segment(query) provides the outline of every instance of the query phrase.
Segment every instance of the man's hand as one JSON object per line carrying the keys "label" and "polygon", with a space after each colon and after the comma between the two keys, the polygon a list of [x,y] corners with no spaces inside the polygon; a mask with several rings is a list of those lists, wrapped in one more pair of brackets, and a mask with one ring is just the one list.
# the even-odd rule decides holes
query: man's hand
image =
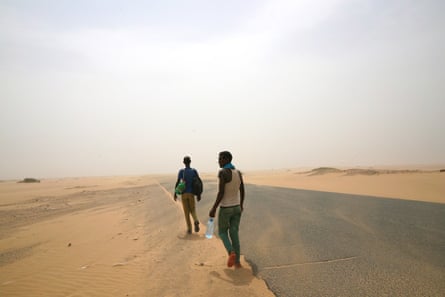
{"label": "man's hand", "polygon": [[216,208],[212,208],[209,212],[209,217],[210,217],[214,218],[216,213]]}
{"label": "man's hand", "polygon": [[174,201],[177,201],[177,195],[178,194],[174,193]]}
{"label": "man's hand", "polygon": [[201,195],[198,195],[197,198],[198,203],[201,199]]}

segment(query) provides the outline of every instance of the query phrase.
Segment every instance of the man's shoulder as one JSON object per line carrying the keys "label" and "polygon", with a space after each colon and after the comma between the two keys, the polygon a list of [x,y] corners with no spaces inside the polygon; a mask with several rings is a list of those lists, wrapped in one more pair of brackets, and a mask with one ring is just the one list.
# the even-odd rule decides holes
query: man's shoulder
{"label": "man's shoulder", "polygon": [[223,168],[219,169],[218,175],[219,174],[231,172],[231,169],[227,168]]}
{"label": "man's shoulder", "polygon": [[232,176],[232,170],[228,168],[223,168],[219,170],[218,177],[224,179],[226,181],[230,181]]}
{"label": "man's shoulder", "polygon": [[197,169],[196,168],[192,168],[193,172],[196,177],[199,177],[199,174]]}
{"label": "man's shoulder", "polygon": [[221,168],[219,171],[219,173],[223,172],[228,173],[237,172],[241,174],[241,171],[237,169],[233,168],[234,169],[228,168]]}

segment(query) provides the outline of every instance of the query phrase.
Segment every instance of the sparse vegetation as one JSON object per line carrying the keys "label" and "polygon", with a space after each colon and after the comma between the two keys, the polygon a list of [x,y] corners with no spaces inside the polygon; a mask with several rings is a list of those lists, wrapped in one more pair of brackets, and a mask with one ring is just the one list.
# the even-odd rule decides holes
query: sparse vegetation
{"label": "sparse vegetation", "polygon": [[21,181],[18,182],[20,183],[40,183],[40,180],[33,178],[25,178]]}
{"label": "sparse vegetation", "polygon": [[380,173],[379,171],[371,169],[347,169],[349,170],[345,170],[345,174],[348,175],[376,175]]}
{"label": "sparse vegetation", "polygon": [[315,169],[314,169],[310,171],[310,175],[319,175],[329,173],[338,173],[343,171],[341,170],[336,168],[326,167],[320,167]]}
{"label": "sparse vegetation", "polygon": [[[398,174],[417,173],[422,171],[416,170],[398,170],[378,169],[374,169],[368,168],[370,169],[355,168],[342,170],[340,169],[328,167],[319,167],[307,172],[304,172],[304,174],[308,174],[310,176],[316,175],[320,175],[334,173],[342,173],[347,176],[360,175],[366,175],[371,176],[369,175],[391,174]],[[445,172],[445,168],[439,171],[441,172]]]}

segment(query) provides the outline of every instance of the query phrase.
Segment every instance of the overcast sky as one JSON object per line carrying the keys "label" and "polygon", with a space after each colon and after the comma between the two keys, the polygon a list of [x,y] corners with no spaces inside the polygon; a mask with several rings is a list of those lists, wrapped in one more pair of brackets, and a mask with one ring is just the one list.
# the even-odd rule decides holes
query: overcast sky
{"label": "overcast sky", "polygon": [[128,1],[0,0],[0,179],[32,177],[54,177],[162,173],[177,173],[184,155],[192,155],[192,166],[203,172],[217,172],[217,152],[230,149],[234,156],[233,164],[244,170],[331,166],[364,166],[426,164],[445,164],[445,1],[377,0],[227,1]]}

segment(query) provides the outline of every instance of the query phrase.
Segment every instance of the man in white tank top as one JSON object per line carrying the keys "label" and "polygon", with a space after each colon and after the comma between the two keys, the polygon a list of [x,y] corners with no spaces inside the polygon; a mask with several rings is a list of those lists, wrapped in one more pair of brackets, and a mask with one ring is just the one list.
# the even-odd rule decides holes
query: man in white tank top
{"label": "man in white tank top", "polygon": [[209,213],[209,217],[215,217],[217,207],[220,206],[218,217],[218,233],[224,244],[229,256],[227,264],[230,267],[241,268],[240,258],[239,226],[244,203],[245,191],[241,172],[235,168],[231,162],[232,161],[232,157],[231,153],[227,151],[219,152],[219,165],[221,169],[218,174],[218,178],[219,182],[217,198]]}

